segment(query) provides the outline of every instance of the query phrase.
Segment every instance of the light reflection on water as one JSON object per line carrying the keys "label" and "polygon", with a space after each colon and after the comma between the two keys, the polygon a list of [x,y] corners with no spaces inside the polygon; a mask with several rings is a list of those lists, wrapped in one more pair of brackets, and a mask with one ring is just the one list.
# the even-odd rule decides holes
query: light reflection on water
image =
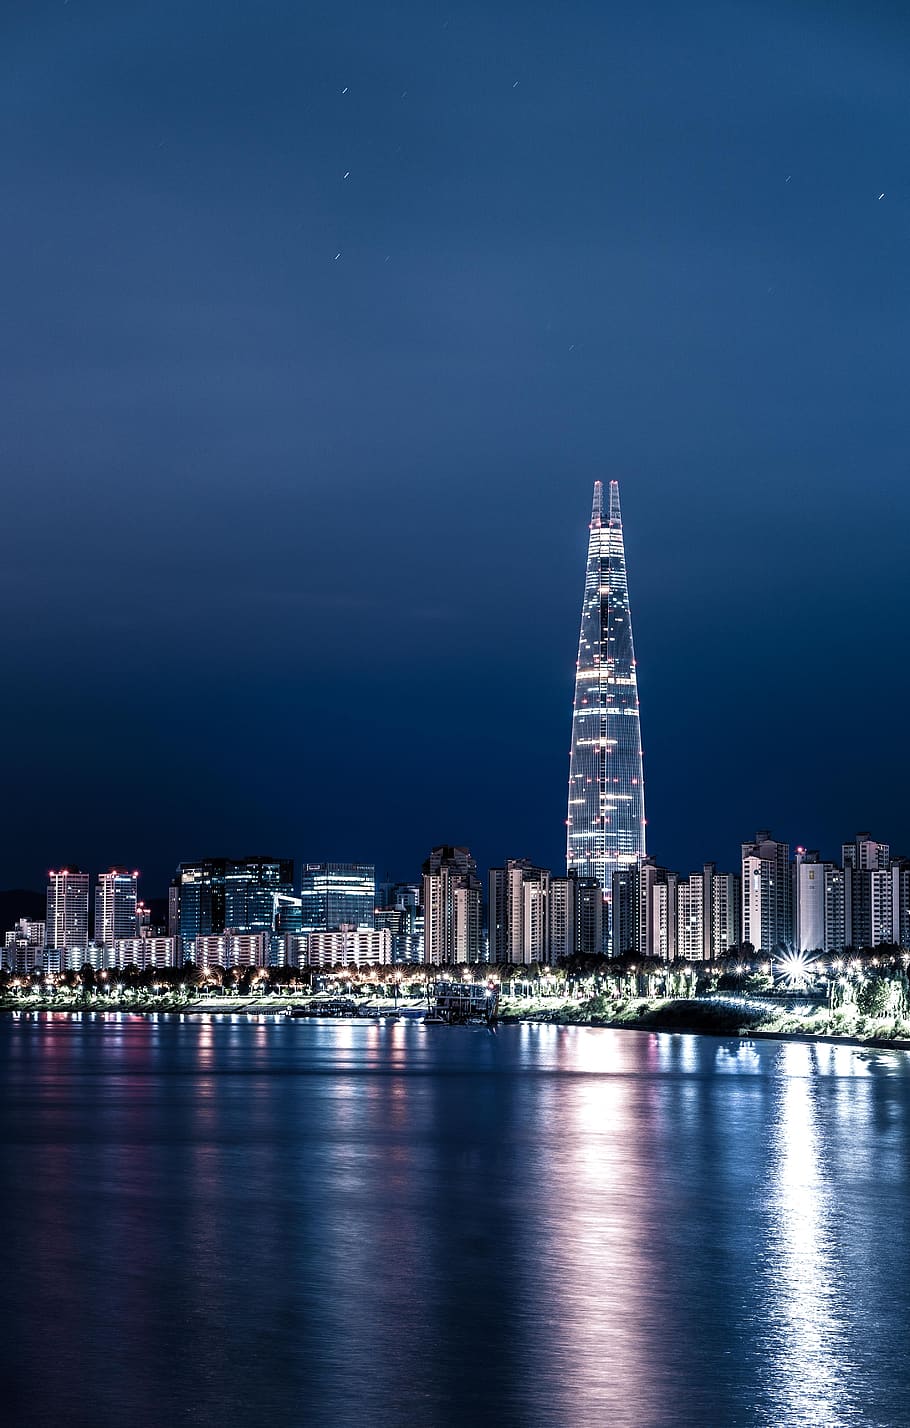
{"label": "light reflection on water", "polygon": [[856,1421],[851,1400],[851,1378],[847,1323],[841,1305],[843,1295],[837,1218],[827,1171],[822,1163],[817,1100],[821,1065],[831,1066],[830,1047],[824,1047],[820,1057],[815,1046],[789,1042],[781,1050],[781,1089],[772,1133],[771,1152],[766,1179],[769,1221],[764,1260],[767,1326],[763,1355],[766,1391],[770,1400],[768,1420],[825,1425]]}
{"label": "light reflection on water", "polygon": [[539,1026],[464,1031],[411,1024],[323,1024],[231,1018],[21,1017],[0,1022],[1,1211],[14,1232],[0,1239],[0,1317],[4,1380],[14,1423],[326,1423],[556,1425],[910,1425],[903,1337],[909,1313],[910,1059],[897,1052]]}

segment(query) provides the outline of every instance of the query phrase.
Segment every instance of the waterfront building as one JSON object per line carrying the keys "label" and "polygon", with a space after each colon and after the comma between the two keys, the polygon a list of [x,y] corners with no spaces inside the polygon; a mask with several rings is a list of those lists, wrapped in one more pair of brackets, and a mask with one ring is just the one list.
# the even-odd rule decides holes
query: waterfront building
{"label": "waterfront building", "polygon": [[542,964],[550,961],[549,924],[550,871],[534,866],[528,859],[510,859],[502,867],[489,869],[489,958],[493,963]]}
{"label": "waterfront building", "polygon": [[201,936],[216,936],[228,931],[244,933],[271,933],[274,929],[279,898],[293,898],[293,860],[259,856],[241,859],[214,858],[180,864],[169,898],[169,934],[179,936],[184,960],[193,958],[196,939]]}
{"label": "waterfront building", "polygon": [[705,864],[705,876],[711,868],[711,899],[709,927],[710,931],[709,958],[714,959],[722,957],[739,948],[741,943],[741,908],[742,900],[740,875],[715,872],[715,864]]}
{"label": "waterfront building", "polygon": [[119,867],[112,867],[109,871],[98,875],[95,890],[95,901],[94,942],[102,947],[112,947],[115,941],[136,937],[138,922],[137,906],[138,900],[138,872]]}
{"label": "waterfront building", "polygon": [[89,874],[74,867],[49,872],[46,896],[45,964],[47,971],[57,972],[81,967],[85,961],[89,942]]}
{"label": "waterfront building", "polygon": [[153,934],[115,940],[104,965],[108,968],[120,970],[133,965],[140,971],[150,968],[170,968],[178,965],[177,937]]}
{"label": "waterfront building", "polygon": [[550,961],[555,963],[573,956],[577,951],[577,878],[574,872],[564,876],[551,874],[548,913],[548,932]]}
{"label": "waterfront building", "polygon": [[893,859],[892,864],[892,917],[893,939],[902,949],[910,949],[910,859]]}
{"label": "waterfront building", "polygon": [[637,953],[640,957],[658,957],[671,962],[676,955],[676,890],[680,875],[662,867],[652,858],[641,858],[639,866],[639,921],[637,925]]}
{"label": "waterfront building", "polygon": [[872,870],[870,877],[871,931],[871,941],[868,945],[875,947],[894,944],[898,936],[894,924],[893,879],[892,872],[889,868]]}
{"label": "waterfront building", "polygon": [[793,917],[793,887],[789,861],[789,845],[772,839],[769,831],[760,829],[752,843],[742,843],[742,935],[744,944],[749,944],[757,952],[769,954],[792,949],[794,940]]}
{"label": "waterfront building", "polygon": [[348,926],[332,930],[288,935],[286,939],[286,965],[329,968],[338,965],[358,967],[373,965],[389,966],[392,961],[392,934],[388,928],[376,928]]}
{"label": "waterfront building", "polygon": [[293,901],[294,885],[293,860],[257,856],[227,863],[225,870],[225,928],[238,933],[268,932],[274,929],[279,898]]}
{"label": "waterfront building", "polygon": [[845,916],[847,944],[855,949],[870,948],[893,940],[892,916],[893,910],[885,892],[886,883],[890,883],[890,845],[874,840],[869,832],[859,832],[852,842],[842,844],[842,860],[845,882]]}
{"label": "waterfront building", "polygon": [[617,869],[612,878],[611,912],[612,926],[611,952],[614,957],[639,955],[639,893],[641,873],[641,862],[634,865]]}
{"label": "waterfront building", "polygon": [[608,906],[601,883],[594,877],[583,877],[573,873],[575,878],[576,920],[576,952],[581,955],[602,957],[606,949],[606,923]]}
{"label": "waterfront building", "polygon": [[664,875],[656,879],[651,888],[647,945],[643,955],[664,961],[674,961],[678,954],[678,927],[677,923],[679,874],[667,870],[660,870]]}
{"label": "waterfront building", "polygon": [[45,922],[24,918],[20,918],[13,929],[5,933],[2,960],[4,969],[14,975],[22,976],[44,969],[45,947]]}
{"label": "waterfront building", "polygon": [[677,892],[677,956],[687,960],[711,960],[724,957],[738,949],[740,942],[740,880],[737,875],[718,873],[714,862],[706,862],[700,872],[693,872],[679,882]]}
{"label": "waterfront building", "polygon": [[375,866],[353,863],[322,862],[304,864],[301,881],[302,930],[306,932],[331,930],[344,926],[373,927],[376,898]]}
{"label": "waterfront building", "polygon": [[436,965],[479,962],[483,957],[482,886],[477,874],[475,861],[466,846],[441,845],[433,849],[422,870],[422,903],[424,910],[424,961]]}
{"label": "waterfront building", "polygon": [[688,877],[680,879],[677,886],[676,935],[675,955],[684,960],[704,960],[706,955],[706,933],[708,952],[710,948],[710,874],[706,877],[704,873],[693,872]]}
{"label": "waterfront building", "polygon": [[391,957],[394,964],[419,963],[423,961],[423,912],[419,905],[420,887],[414,884],[385,885],[385,895],[390,900],[387,905],[376,908],[374,916],[374,928],[387,928],[391,937]]}
{"label": "waterfront building", "polygon": [[846,945],[845,916],[845,873],[834,863],[821,861],[818,851],[799,847],[795,850],[793,866],[794,902],[794,947],[801,953],[821,952],[830,955],[842,954]]}
{"label": "waterfront building", "polygon": [[[614,872],[634,864],[646,854],[644,791],[638,695],[618,483],[610,481],[608,503],[605,508],[603,484],[597,481],[594,490],[574,693],[567,818],[567,868],[599,883],[608,914]],[[603,936],[609,936],[608,918],[602,918]]]}
{"label": "waterfront building", "polygon": [[217,966],[224,968],[265,967],[268,963],[271,937],[268,932],[248,933],[225,932],[221,934],[198,934],[195,939],[195,963],[200,969]]}

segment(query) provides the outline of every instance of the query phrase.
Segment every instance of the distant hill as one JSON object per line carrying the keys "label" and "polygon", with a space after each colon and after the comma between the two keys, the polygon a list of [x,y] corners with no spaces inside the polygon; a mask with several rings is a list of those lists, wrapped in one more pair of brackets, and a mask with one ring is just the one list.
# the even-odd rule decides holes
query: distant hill
{"label": "distant hill", "polygon": [[0,891],[0,941],[2,941],[2,934],[12,929],[20,917],[43,921],[46,913],[46,893],[23,889]]}

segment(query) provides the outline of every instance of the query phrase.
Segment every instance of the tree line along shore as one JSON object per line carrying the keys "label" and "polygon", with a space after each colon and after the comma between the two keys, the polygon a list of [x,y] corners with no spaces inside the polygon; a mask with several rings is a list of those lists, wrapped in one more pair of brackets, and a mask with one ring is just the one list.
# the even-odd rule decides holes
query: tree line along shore
{"label": "tree line along shore", "polygon": [[791,962],[736,955],[710,963],[573,958],[558,966],[475,965],[433,969],[418,965],[311,968],[245,968],[197,967],[97,970],[90,966],[58,974],[0,975],[0,1008],[9,1011],[256,1012],[273,1013],[342,993],[382,1011],[424,1010],[435,979],[486,981],[500,991],[500,1020],[715,1033],[729,1035],[793,1035],[894,1043],[910,1042],[910,954],[896,947],[879,947],[832,958],[803,958],[795,981]]}

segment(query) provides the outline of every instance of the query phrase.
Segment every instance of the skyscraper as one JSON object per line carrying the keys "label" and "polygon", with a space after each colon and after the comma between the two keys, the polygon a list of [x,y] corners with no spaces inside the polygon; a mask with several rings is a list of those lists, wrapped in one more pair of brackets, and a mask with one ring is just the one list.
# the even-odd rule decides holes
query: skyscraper
{"label": "skyscraper", "polygon": [[853,842],[842,844],[843,864],[845,879],[845,936],[848,944],[857,949],[877,946],[893,940],[892,912],[887,889],[890,882],[890,846],[874,840],[869,832],[859,832]]}
{"label": "skyscraper", "polygon": [[798,952],[836,954],[843,952],[846,944],[845,917],[845,873],[833,863],[820,861],[819,851],[796,847],[793,865],[793,905],[794,947]]}
{"label": "skyscraper", "polygon": [[482,886],[476,872],[476,863],[467,847],[442,845],[433,849],[422,869],[422,894],[425,922],[424,961],[431,964],[471,963],[481,961],[483,952],[482,913]]}
{"label": "skyscraper", "polygon": [[134,938],[137,934],[137,903],[138,873],[114,866],[107,872],[98,875],[95,892],[94,942],[103,948],[112,948],[116,941]]}
{"label": "skyscraper", "polygon": [[742,939],[757,951],[769,954],[793,948],[793,883],[789,863],[789,845],[774,840],[768,830],[758,830],[753,843],[742,843]]}
{"label": "skyscraper", "polygon": [[169,933],[180,936],[180,946],[184,958],[192,958],[197,937],[218,935],[228,931],[244,934],[274,931],[278,895],[289,896],[293,894],[293,861],[257,856],[238,860],[219,858],[180,864],[169,900]]}
{"label": "skyscraper", "polygon": [[304,864],[301,881],[302,927],[303,932],[322,932],[349,926],[360,928],[373,927],[376,896],[375,867],[371,865],[333,862]]}
{"label": "skyscraper", "polygon": [[86,960],[88,944],[89,875],[76,867],[49,872],[46,899],[46,966],[48,971],[63,971],[69,968],[80,968]]}
{"label": "skyscraper", "polygon": [[549,870],[536,867],[526,859],[510,859],[502,867],[489,869],[489,958],[494,963],[544,963],[550,961],[549,910],[551,875]]}
{"label": "skyscraper", "polygon": [[604,510],[603,483],[597,481],[594,490],[574,696],[567,821],[567,867],[583,877],[596,879],[609,906],[614,871],[634,864],[646,851],[643,773],[637,683],[627,582],[618,482],[610,481],[608,510]]}

